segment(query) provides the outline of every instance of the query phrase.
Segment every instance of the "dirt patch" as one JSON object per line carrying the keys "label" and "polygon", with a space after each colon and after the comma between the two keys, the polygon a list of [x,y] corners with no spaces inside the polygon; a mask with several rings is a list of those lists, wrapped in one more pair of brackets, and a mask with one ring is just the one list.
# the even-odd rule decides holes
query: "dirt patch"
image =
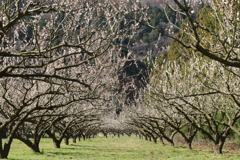
{"label": "dirt patch", "polygon": [[[207,149],[213,149],[213,145],[210,140],[205,139],[195,138],[192,144],[192,148]],[[240,147],[240,144],[235,141],[227,140],[224,145],[223,149],[225,150],[232,151],[239,151]],[[176,135],[174,138],[174,141],[176,145],[179,144],[184,146],[185,144],[187,148],[187,145],[185,141],[180,135]]]}

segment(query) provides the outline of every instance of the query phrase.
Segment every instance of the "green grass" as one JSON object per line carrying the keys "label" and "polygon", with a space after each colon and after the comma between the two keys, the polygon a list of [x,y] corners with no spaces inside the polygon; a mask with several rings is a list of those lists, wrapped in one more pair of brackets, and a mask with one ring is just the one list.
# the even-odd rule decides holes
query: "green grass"
{"label": "green grass", "polygon": [[199,149],[194,149],[191,151],[184,146],[179,145],[175,147],[169,145],[155,144],[153,142],[149,142],[141,140],[136,137],[123,137],[119,138],[115,137],[113,138],[109,137],[109,138],[98,137],[93,139],[78,142],[75,144],[71,143],[68,146],[64,144],[61,145],[61,149],[55,149],[51,140],[46,138],[41,140],[41,149],[43,152],[42,154],[38,154],[34,153],[26,146],[19,141],[14,139],[12,146],[9,156],[9,160],[66,160],[70,159],[75,160],[166,160],[164,159],[173,160],[198,160],[213,159],[211,160],[221,159],[225,160],[232,159],[240,159],[240,155],[235,152],[225,151],[224,149],[225,154],[221,155],[214,155],[213,150]]}

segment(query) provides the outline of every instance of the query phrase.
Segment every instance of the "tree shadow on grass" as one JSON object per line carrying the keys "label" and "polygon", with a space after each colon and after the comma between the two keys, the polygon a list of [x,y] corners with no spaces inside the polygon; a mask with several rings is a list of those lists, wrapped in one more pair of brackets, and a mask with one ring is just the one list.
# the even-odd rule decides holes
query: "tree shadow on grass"
{"label": "tree shadow on grass", "polygon": [[115,149],[103,148],[101,148],[97,146],[82,146],[78,145],[78,148],[65,148],[63,147],[59,149],[49,150],[44,152],[44,155],[49,156],[60,156],[58,155],[65,156],[72,156],[83,155],[84,153],[84,157],[96,154],[103,153],[108,153],[110,155],[116,151]]}

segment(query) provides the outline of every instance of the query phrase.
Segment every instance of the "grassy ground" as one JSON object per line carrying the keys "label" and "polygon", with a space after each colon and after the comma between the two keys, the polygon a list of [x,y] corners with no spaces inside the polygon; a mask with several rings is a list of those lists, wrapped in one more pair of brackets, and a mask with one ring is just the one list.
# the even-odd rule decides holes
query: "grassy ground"
{"label": "grassy ground", "polygon": [[42,139],[40,148],[43,152],[42,154],[38,154],[34,153],[28,148],[18,140],[14,140],[10,153],[9,158],[11,160],[66,160],[70,159],[75,160],[166,160],[164,159],[173,160],[201,160],[210,159],[214,160],[219,159],[225,160],[234,159],[240,159],[240,152],[238,155],[237,151],[232,151],[224,150],[225,154],[221,155],[214,155],[213,150],[201,149],[196,149],[196,148],[191,151],[185,148],[185,146],[180,146],[172,147],[168,145],[156,144],[142,140],[141,140],[136,137],[123,137],[119,138],[115,137],[113,138],[111,137],[107,138],[99,137],[97,138],[78,142],[75,144],[70,143],[69,147],[62,143],[61,149],[54,149],[51,139]]}

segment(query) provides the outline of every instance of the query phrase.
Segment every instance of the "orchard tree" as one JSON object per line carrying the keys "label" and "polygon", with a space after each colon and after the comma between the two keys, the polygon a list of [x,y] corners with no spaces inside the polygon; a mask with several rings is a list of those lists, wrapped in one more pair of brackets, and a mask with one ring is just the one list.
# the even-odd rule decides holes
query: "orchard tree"
{"label": "orchard tree", "polygon": [[158,137],[162,143],[163,145],[164,143],[163,139],[170,143],[173,147],[174,145],[174,137],[177,133],[177,130],[172,129],[166,122],[166,121],[161,118],[155,117],[157,116],[152,117],[151,115],[145,114],[147,115],[143,115],[135,114],[137,115],[132,115],[130,120],[128,122],[129,125],[133,127],[138,131],[141,136],[144,136],[145,140],[154,141],[154,143],[158,143],[157,142]]}
{"label": "orchard tree", "polygon": [[[171,1],[162,1],[162,5],[165,9],[165,13],[170,23],[170,28],[164,31],[152,24],[147,15],[138,19],[140,23],[158,31],[162,35],[172,38],[174,41],[167,59],[161,61],[151,74],[149,89],[147,92],[150,98],[147,104],[162,113],[168,113],[163,116],[159,116],[166,121],[169,125],[173,124],[177,125],[171,116],[175,115],[185,120],[189,127],[193,127],[193,131],[198,131],[206,136],[213,143],[215,153],[222,153],[222,148],[227,138],[232,130],[239,135],[239,130],[236,124],[239,123],[239,89],[238,91],[240,61],[239,56],[240,35],[239,22],[240,24],[239,16],[240,12],[239,5],[239,1],[235,0],[222,1],[217,1],[213,0],[209,1],[181,0],[175,0]],[[176,19],[171,19],[168,14],[169,9],[176,13]],[[178,25],[178,20],[182,22],[181,28]],[[175,29],[179,31],[177,35]]]}
{"label": "orchard tree", "polygon": [[161,125],[161,133],[162,137],[173,145],[174,145],[174,136],[177,134],[181,136],[183,138],[189,149],[192,149],[192,143],[197,133],[198,129],[197,129],[191,125],[191,122],[187,121],[185,117],[177,112],[176,111],[174,107],[171,104],[163,103],[166,102],[163,97],[160,96],[162,95],[156,96],[156,92],[150,92],[150,94],[147,94],[145,98],[145,106],[149,108],[149,110],[153,110],[156,114],[152,117],[149,115],[145,115],[156,122],[159,129]]}
{"label": "orchard tree", "polygon": [[172,123],[172,116],[176,115],[185,119],[189,124],[208,138],[214,144],[214,152],[217,154],[222,153],[222,149],[227,137],[229,136],[232,131],[239,134],[239,132],[236,126],[240,119],[239,100],[239,88],[237,87],[239,84],[239,69],[233,67],[229,71],[219,63],[215,61],[208,60],[198,56],[193,56],[189,61],[185,62],[183,60],[179,63],[175,61],[174,62],[165,64],[161,69],[158,74],[153,75],[148,93],[151,98],[148,102],[150,104],[161,112],[166,113],[165,119],[169,124]]}
{"label": "orchard tree", "polygon": [[[87,100],[90,101],[96,99],[95,94],[86,93],[81,90],[75,86],[75,90],[70,90],[70,87],[64,83],[66,85],[52,84],[41,81],[31,80],[22,81],[22,78],[8,78],[2,82],[1,91],[1,122],[1,132],[6,132],[7,136],[7,139],[4,143],[4,148],[2,148],[2,153],[6,154],[9,152],[11,143],[13,138],[17,138],[21,140],[26,144],[31,147],[34,152],[39,152],[39,148],[38,148],[41,136],[51,125],[47,125],[46,121],[51,122],[52,117],[55,117],[55,121],[61,120],[61,118],[65,118],[71,115],[64,112],[67,108],[69,111],[74,102],[82,102]],[[27,124],[31,123],[31,129],[34,130],[34,145],[30,145],[30,143],[23,138],[29,132],[22,132],[27,128]],[[77,95],[76,90],[79,90]],[[83,109],[80,106],[79,109]]]}

